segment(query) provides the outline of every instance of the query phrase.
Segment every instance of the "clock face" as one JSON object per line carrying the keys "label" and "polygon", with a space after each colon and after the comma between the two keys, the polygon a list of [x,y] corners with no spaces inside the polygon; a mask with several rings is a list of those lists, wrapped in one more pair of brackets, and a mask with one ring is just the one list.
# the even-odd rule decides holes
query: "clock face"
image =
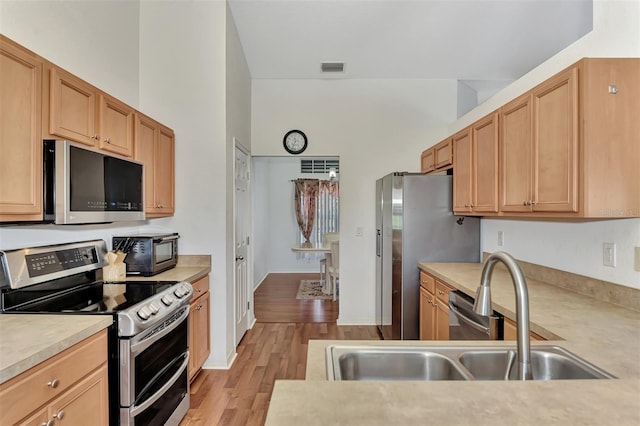
{"label": "clock face", "polygon": [[300,154],[306,149],[308,144],[306,135],[302,131],[298,130],[291,130],[284,136],[283,143],[284,147],[286,151],[292,154]]}

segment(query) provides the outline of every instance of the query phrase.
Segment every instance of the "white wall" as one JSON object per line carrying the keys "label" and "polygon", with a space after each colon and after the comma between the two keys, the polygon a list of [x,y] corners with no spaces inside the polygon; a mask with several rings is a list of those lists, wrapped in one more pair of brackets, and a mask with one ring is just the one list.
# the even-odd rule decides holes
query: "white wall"
{"label": "white wall", "polygon": [[139,103],[138,92],[139,64],[138,60],[139,42],[138,24],[139,20],[139,1],[113,1],[101,0],[88,2],[72,1],[31,1],[1,0],[0,5],[0,32],[43,57],[136,108]]}
{"label": "white wall", "polygon": [[[446,125],[456,119],[456,80],[254,80],[252,92],[252,155],[257,156],[281,156],[286,154],[282,145],[282,137],[288,130],[296,128],[303,130],[308,137],[309,145],[304,155],[315,156],[338,156],[340,160],[341,205],[340,210],[341,242],[341,295],[339,324],[375,324],[374,299],[375,275],[374,263],[375,251],[375,180],[388,173],[401,170],[418,171],[420,154],[428,145],[426,141],[445,137]],[[363,227],[363,237],[355,237],[356,227]]]}
{"label": "white wall", "polygon": [[233,207],[228,201],[229,169],[233,165],[228,160],[229,143],[226,130],[226,38],[226,2],[214,1],[186,2],[161,1],[151,2],[142,1],[141,6],[140,34],[141,109],[173,127],[176,133],[176,211],[174,217],[162,220],[170,227],[180,232],[183,253],[212,254],[212,270],[210,276],[211,306],[211,355],[204,367],[226,367],[234,356],[232,313],[232,288],[227,263],[232,259],[228,251],[228,239],[232,238],[232,226],[229,222],[229,211]]}
{"label": "white wall", "polygon": [[[250,77],[234,28],[227,28],[227,4],[223,1],[176,2],[172,1],[92,1],[88,2],[60,1],[13,2],[3,0],[0,4],[0,22],[2,33],[98,87],[112,94],[174,129],[176,133],[176,212],[174,217],[114,225],[0,227],[0,249],[100,238],[110,241],[112,235],[142,231],[176,231],[181,234],[180,249],[181,254],[212,254],[211,291],[211,335],[212,353],[205,367],[226,367],[234,356],[233,299],[233,277],[228,274],[233,232],[230,173],[231,137],[236,136],[250,148]],[[234,94],[234,100],[227,101],[227,91]],[[234,74],[227,83],[228,72]]]}
{"label": "white wall", "polygon": [[299,231],[296,221],[294,210],[294,191],[292,179],[303,178],[329,179],[328,174],[301,174],[300,169],[300,160],[307,157],[253,157],[253,193],[254,265],[255,271],[254,286],[258,285],[268,272],[302,272],[319,273],[319,256],[315,254],[297,254],[291,251],[291,246],[299,242]]}
{"label": "white wall", "polygon": [[[497,230],[505,231],[505,241],[510,242],[503,247],[519,259],[640,289],[640,273],[633,269],[633,251],[635,246],[640,246],[640,219],[634,219],[581,223],[518,221],[492,219],[483,221],[483,251],[495,251]],[[449,126],[448,134],[453,134],[583,57],[640,57],[640,1],[594,0],[593,31],[542,64]],[[617,244],[618,264],[616,268],[602,266],[602,242],[613,242]],[[429,143],[437,143],[439,138],[432,138]]]}

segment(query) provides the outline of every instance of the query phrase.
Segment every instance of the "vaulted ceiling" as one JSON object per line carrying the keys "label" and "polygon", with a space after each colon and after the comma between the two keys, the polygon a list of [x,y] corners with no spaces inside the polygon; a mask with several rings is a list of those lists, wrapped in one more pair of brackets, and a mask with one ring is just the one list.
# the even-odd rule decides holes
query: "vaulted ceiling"
{"label": "vaulted ceiling", "polygon": [[[462,80],[471,85],[505,86],[592,30],[592,0],[304,0],[230,0],[230,6],[253,79],[377,78],[417,78]],[[346,63],[343,73],[322,74],[320,64],[325,61],[340,61]]]}

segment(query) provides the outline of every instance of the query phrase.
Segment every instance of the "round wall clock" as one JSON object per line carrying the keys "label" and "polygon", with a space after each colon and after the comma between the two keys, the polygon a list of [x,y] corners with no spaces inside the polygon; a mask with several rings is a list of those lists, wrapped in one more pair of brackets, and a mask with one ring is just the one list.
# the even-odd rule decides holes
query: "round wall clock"
{"label": "round wall clock", "polygon": [[291,130],[285,134],[283,140],[283,144],[284,148],[288,153],[293,154],[299,154],[303,152],[307,148],[308,142],[306,135],[302,131],[298,130]]}

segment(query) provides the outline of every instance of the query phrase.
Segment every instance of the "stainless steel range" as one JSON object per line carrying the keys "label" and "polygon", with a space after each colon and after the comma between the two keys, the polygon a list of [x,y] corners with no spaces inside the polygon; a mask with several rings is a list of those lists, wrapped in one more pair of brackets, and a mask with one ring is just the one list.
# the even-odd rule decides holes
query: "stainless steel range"
{"label": "stainless steel range", "polygon": [[0,305],[2,314],[22,314],[109,315],[114,319],[109,331],[109,391],[110,423],[114,425],[178,425],[189,407],[188,358],[188,327],[189,301],[193,293],[193,287],[186,282],[147,281],[125,282],[102,282],[102,267],[105,263],[106,245],[103,239],[83,242],[30,248],[0,252]]}

